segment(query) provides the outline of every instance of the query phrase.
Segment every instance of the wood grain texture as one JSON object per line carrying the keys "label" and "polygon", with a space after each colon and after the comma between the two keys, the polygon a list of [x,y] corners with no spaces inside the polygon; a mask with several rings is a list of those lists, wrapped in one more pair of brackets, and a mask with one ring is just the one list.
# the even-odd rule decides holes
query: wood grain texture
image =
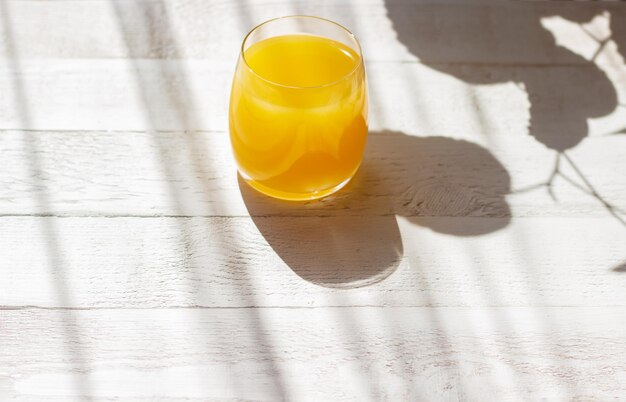
{"label": "wood grain texture", "polygon": [[329,400],[369,401],[389,400],[484,400],[486,394],[501,401],[532,400],[612,400],[626,394],[626,343],[625,308],[597,308],[394,309],[354,308],[322,309],[145,310],[53,311],[30,310],[0,311],[0,324],[5,335],[0,353],[0,398],[19,401],[55,397],[61,400],[82,398],[136,400],[171,400],[187,398],[194,400],[291,400],[306,401]]}
{"label": "wood grain texture", "polygon": [[[626,277],[614,269],[626,262],[626,229],[612,218],[524,218],[511,221],[501,218],[442,218],[396,219],[392,217],[341,217],[319,218],[270,217],[244,218],[0,218],[0,271],[4,274],[0,286],[0,306],[8,307],[25,305],[77,308],[131,307],[150,308],[162,307],[341,306],[626,306]],[[462,235],[492,231],[479,237]]]}
{"label": "wood grain texture", "polygon": [[[626,395],[626,233],[624,222],[626,204],[626,6],[617,2],[574,2],[382,0],[292,1],[243,0],[35,1],[0,0],[0,400],[247,401],[423,401],[618,400]],[[253,24],[286,14],[316,14],[343,23],[356,33],[364,48],[370,88],[370,136],[364,164],[349,188],[319,203],[280,204],[258,195],[237,180],[227,135],[228,94],[240,41]]]}
{"label": "wood grain texture", "polygon": [[[579,136],[600,136],[623,130],[626,123],[626,108],[619,106],[626,98],[626,67],[614,68],[609,76],[594,65],[526,67],[448,65],[443,72],[423,64],[373,63],[368,63],[368,77],[371,96],[370,128],[376,131],[386,129],[428,135],[461,136],[485,143],[492,137],[534,134],[532,117],[539,118],[537,127],[555,136],[559,135],[580,140]],[[211,130],[226,131],[229,93],[235,59],[226,61],[128,60],[25,60],[17,64],[0,60],[0,91],[5,95],[0,100],[0,129],[77,130]]]}
{"label": "wood grain texture", "polygon": [[[475,0],[471,2],[456,0],[437,1],[405,0],[272,1],[262,0],[233,1],[163,0],[129,2],[122,1],[93,0],[89,1],[7,1],[6,24],[10,26],[12,39],[6,32],[0,36],[0,44],[9,40],[17,42],[20,58],[198,58],[222,61],[235,59],[242,37],[254,26],[277,16],[300,14],[321,16],[340,22],[357,34],[369,60],[413,61],[418,59],[428,63],[488,63],[522,65],[527,64],[585,64],[585,60],[569,54],[556,46],[554,37],[541,24],[542,19],[558,16],[565,20],[558,24],[563,30],[567,29],[566,20],[577,24],[600,25],[592,19],[608,12],[613,18],[607,29],[613,29],[618,40],[624,11],[620,4],[601,2],[581,4],[574,2],[545,2],[541,4],[519,1]],[[585,35],[577,43],[591,55],[597,50],[598,42]],[[40,26],[47,26],[46,35],[41,35]],[[520,32],[524,32],[524,41],[519,40]],[[567,33],[584,34],[582,30]]]}
{"label": "wood grain texture", "polygon": [[[246,184],[238,181],[227,132],[106,132],[2,131],[0,137],[4,168],[0,172],[0,213],[5,215],[48,214],[71,216],[163,216],[249,216],[325,216],[366,215],[507,217],[512,216],[607,216],[608,212],[602,201],[613,205],[617,212],[626,210],[626,136],[590,138],[568,154],[574,164],[562,158],[560,169],[563,175],[555,178],[552,189],[555,198],[551,198],[547,186],[531,187],[546,182],[555,165],[557,153],[544,147],[529,136],[505,136],[491,138],[489,149],[460,137],[429,136],[421,137],[395,132],[371,133],[363,166],[351,185],[337,195],[319,202],[300,204],[274,202],[251,191]],[[589,184],[598,192],[596,196],[590,194]],[[42,174],[34,175],[35,164]]]}

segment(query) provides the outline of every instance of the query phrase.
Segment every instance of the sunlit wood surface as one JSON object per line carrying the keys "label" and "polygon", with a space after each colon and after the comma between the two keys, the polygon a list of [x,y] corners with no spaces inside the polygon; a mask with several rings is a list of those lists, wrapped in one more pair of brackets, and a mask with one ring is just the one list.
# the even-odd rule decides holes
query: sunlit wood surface
{"label": "sunlit wood surface", "polygon": [[[604,401],[626,399],[626,3],[613,1],[381,0],[294,1],[280,0],[74,1],[0,0],[0,401],[146,400],[251,401]],[[370,133],[364,164],[352,183],[336,196],[307,204],[287,204],[263,198],[238,181],[228,139],[227,106],[231,80],[241,39],[256,24],[275,16],[313,13],[340,22],[354,31],[364,47],[371,97]]]}

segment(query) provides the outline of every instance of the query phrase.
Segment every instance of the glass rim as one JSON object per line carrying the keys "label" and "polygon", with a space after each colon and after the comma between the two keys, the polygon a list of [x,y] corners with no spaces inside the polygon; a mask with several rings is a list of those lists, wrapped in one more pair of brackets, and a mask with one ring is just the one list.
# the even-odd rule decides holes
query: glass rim
{"label": "glass rim", "polygon": [[[354,34],[348,29],[342,25],[334,21],[322,17],[307,15],[290,15],[273,18],[265,21],[255,26],[247,33],[242,42],[240,49],[240,56],[248,70],[257,77],[263,81],[274,86],[291,89],[298,89],[302,90],[309,89],[316,89],[333,86],[345,80],[352,75],[363,66],[363,57],[360,43]],[[297,18],[313,19],[332,24],[338,27],[348,35],[353,40],[356,45],[359,58],[358,62],[353,69],[337,80],[319,85],[311,86],[299,86],[287,85],[279,83],[264,77],[255,71],[246,60],[244,46],[251,35],[260,28],[270,23],[283,19],[294,19]]]}

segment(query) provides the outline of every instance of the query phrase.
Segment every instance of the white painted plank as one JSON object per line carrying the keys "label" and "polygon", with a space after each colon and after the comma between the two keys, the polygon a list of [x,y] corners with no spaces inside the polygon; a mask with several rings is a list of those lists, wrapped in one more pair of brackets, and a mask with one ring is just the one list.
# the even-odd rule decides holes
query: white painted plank
{"label": "white painted plank", "polygon": [[[476,141],[487,141],[494,136],[531,134],[542,142],[554,147],[554,137],[565,137],[560,140],[562,147],[573,147],[586,136],[596,136],[624,130],[626,123],[626,67],[622,64],[606,73],[595,66],[516,67],[510,66],[461,66],[449,65],[442,71],[420,64],[373,63],[368,64],[371,109],[370,123],[373,130],[388,129],[428,135],[450,135],[470,137]],[[229,93],[235,62],[135,60],[39,60],[16,63],[0,61],[0,92],[4,94],[0,99],[0,129],[24,128],[48,130],[226,130]]]}
{"label": "white painted plank", "polygon": [[271,217],[241,218],[64,218],[5,217],[0,219],[0,306],[24,306],[87,308],[96,307],[151,307],[345,306],[626,306],[626,276],[620,270],[626,260],[626,229],[611,218],[526,218],[509,220],[505,218],[442,218],[346,217],[320,218]]}
{"label": "white painted plank", "polygon": [[[498,400],[607,400],[626,395],[625,230],[600,202],[626,209],[626,135],[603,136],[626,128],[626,70],[623,57],[626,10],[620,5],[571,3],[380,1],[353,2],[179,1],[108,2],[96,1],[9,1],[0,3],[0,210],[0,381],[0,399],[199,400],[484,400],[487,394]],[[341,21],[355,30],[365,45],[372,96],[372,127],[373,133],[363,171],[348,190],[324,202],[297,206],[274,203],[238,188],[226,133],[226,106],[234,60],[241,36],[252,25],[275,15],[310,12]],[[562,157],[560,168],[576,185],[556,176],[552,199],[545,188],[516,192],[545,180],[553,167],[557,150],[565,150],[581,174]],[[21,214],[92,215],[96,218],[14,217]],[[597,57],[600,40],[612,36]]]}
{"label": "white painted plank", "polygon": [[295,400],[299,401],[340,400],[352,401],[447,400],[482,401],[487,395],[501,401],[528,400],[611,400],[626,394],[626,310],[622,308],[555,308],[453,309],[387,308],[194,310],[0,311],[4,347],[0,349],[0,395],[1,399],[34,400],[50,397],[62,399],[88,397],[130,400],[188,398],[195,400]]}
{"label": "white painted plank", "polygon": [[[334,196],[319,202],[300,204],[275,202],[258,195],[238,180],[227,132],[70,132],[2,131],[0,137],[3,167],[0,171],[0,215],[47,214],[77,216],[162,216],[277,216],[379,215],[424,216],[609,216],[603,201],[624,212],[626,208],[626,137],[622,135],[587,139],[575,149],[567,153],[582,175],[576,172],[566,157],[560,157],[560,175],[554,177],[551,197],[547,186],[532,187],[546,181],[554,169],[557,153],[543,146],[527,135],[492,137],[484,147],[461,135],[455,138],[440,136],[419,137],[397,132],[371,133],[363,166],[350,186]],[[589,183],[599,195],[590,195]]]}
{"label": "white painted plank", "polygon": [[[96,0],[92,1],[6,1],[1,22],[4,28],[0,38],[0,43],[13,44],[12,53],[24,58],[195,58],[218,60],[233,60],[245,33],[255,25],[271,18],[295,14],[316,15],[336,20],[353,30],[361,40],[369,60],[421,60],[428,63],[447,62],[530,64],[545,63],[585,64],[586,60],[557,46],[552,32],[542,24],[545,19],[556,17],[563,19],[555,27],[563,33],[584,35],[579,42],[582,53],[593,54],[600,43],[585,33],[579,25],[590,25],[600,41],[613,32],[616,41],[623,40],[623,28],[626,11],[619,4],[603,3],[562,3],[484,0],[478,1],[353,0],[296,2],[284,0],[212,1],[185,0],[136,2]],[[594,17],[606,18],[606,12],[611,16],[606,22],[594,21]],[[578,30],[568,30],[567,21],[578,26]],[[40,27],[46,26],[46,35],[41,35]],[[522,31],[524,40],[519,40]]]}

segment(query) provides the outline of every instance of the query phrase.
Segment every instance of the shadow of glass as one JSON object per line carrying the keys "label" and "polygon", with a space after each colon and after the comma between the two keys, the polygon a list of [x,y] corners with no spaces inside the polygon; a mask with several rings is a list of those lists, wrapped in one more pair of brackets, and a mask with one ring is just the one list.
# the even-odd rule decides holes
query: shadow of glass
{"label": "shadow of glass", "polygon": [[[384,131],[370,134],[363,165],[351,183],[337,194],[319,201],[303,203],[278,201],[257,193],[239,177],[239,187],[250,216],[264,238],[282,260],[300,277],[312,283],[327,287],[354,288],[374,284],[386,278],[396,270],[403,256],[403,244],[395,215],[407,217],[410,222],[446,234],[458,236],[474,236],[489,233],[504,227],[510,222],[510,210],[505,198],[510,186],[510,178],[505,169],[489,151],[471,142],[442,137],[415,137],[398,132]],[[456,219],[461,217],[482,217],[476,220]]]}
{"label": "shadow of glass", "polygon": [[[354,288],[370,285],[384,279],[395,270],[401,259],[403,252],[399,229],[394,216],[365,217],[361,215],[337,215],[339,207],[333,204],[321,208],[315,203],[293,203],[270,199],[254,190],[239,176],[239,186],[244,201],[255,224],[265,239],[286,264],[298,275],[309,282],[328,287],[345,287]],[[318,213],[325,216],[316,216],[310,212]]]}

